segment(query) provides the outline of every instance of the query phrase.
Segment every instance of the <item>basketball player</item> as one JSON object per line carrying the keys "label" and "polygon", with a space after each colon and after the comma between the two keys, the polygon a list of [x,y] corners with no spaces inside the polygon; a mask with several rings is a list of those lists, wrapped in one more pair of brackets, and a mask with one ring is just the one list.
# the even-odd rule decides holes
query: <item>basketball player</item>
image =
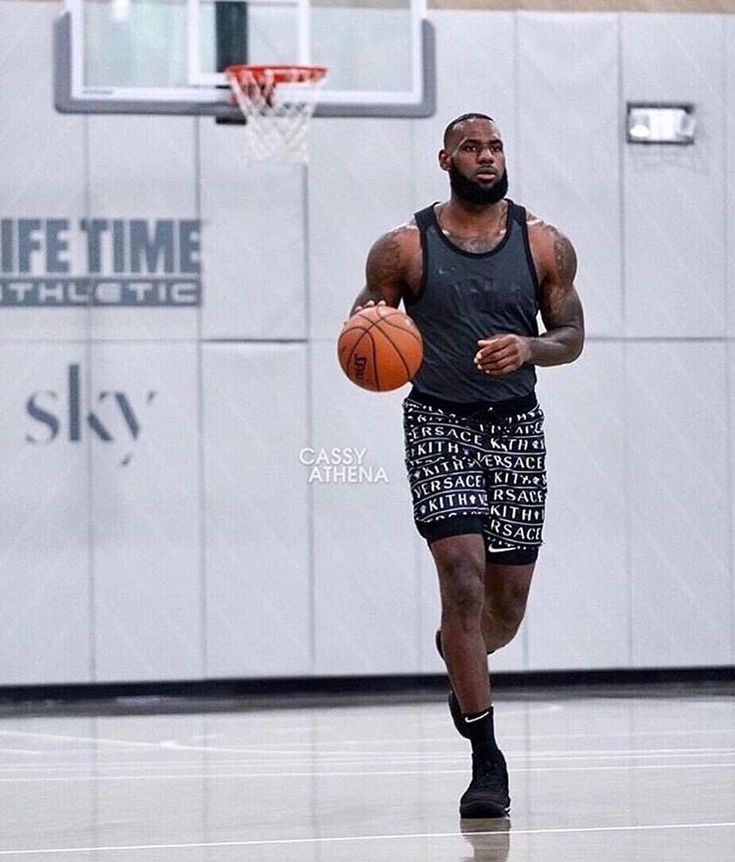
{"label": "basketball player", "polygon": [[[367,258],[367,284],[352,309],[383,302],[396,307],[402,301],[424,337],[424,360],[404,405],[406,457],[416,528],[429,545],[438,573],[442,612],[435,643],[446,664],[450,681],[449,706],[456,728],[472,745],[472,781],[460,801],[460,815],[469,818],[504,817],[510,808],[506,763],[495,739],[487,656],[510,642],[520,626],[542,537],[546,488],[543,414],[534,394],[536,367],[572,363],[582,352],[584,333],[582,306],[573,284],[577,265],[572,243],[558,230],[507,198],[508,178],[501,134],[495,122],[485,114],[469,113],[448,123],[438,164],[449,176],[451,199],[417,212],[410,222],[381,236]],[[539,311],[546,331],[539,335],[537,316]]]}

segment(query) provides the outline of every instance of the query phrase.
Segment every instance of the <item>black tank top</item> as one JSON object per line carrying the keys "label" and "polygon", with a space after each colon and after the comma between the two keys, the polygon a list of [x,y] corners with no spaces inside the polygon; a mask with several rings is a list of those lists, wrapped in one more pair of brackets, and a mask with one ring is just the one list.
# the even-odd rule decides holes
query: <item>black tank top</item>
{"label": "black tank top", "polygon": [[532,394],[536,380],[535,366],[527,365],[502,378],[493,378],[477,369],[472,360],[478,349],[477,340],[498,333],[511,333],[534,337],[538,335],[538,284],[529,246],[525,209],[508,200],[507,226],[505,235],[496,247],[485,253],[466,252],[452,243],[443,233],[437,221],[433,205],[415,214],[416,223],[420,231],[423,263],[423,276],[418,298],[404,297],[406,310],[421,331],[424,343],[424,360],[412,382],[418,392],[453,402],[494,402]]}

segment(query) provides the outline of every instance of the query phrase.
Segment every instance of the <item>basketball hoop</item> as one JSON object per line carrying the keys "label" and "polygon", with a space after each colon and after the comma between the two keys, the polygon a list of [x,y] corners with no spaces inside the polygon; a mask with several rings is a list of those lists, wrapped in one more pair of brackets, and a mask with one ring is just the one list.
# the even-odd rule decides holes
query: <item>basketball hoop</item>
{"label": "basketball hoop", "polygon": [[276,65],[271,66],[235,65],[227,67],[225,74],[234,98],[246,121],[245,154],[250,161],[273,159],[298,162],[307,160],[308,154],[306,133],[327,71],[325,67],[297,65],[288,66]]}

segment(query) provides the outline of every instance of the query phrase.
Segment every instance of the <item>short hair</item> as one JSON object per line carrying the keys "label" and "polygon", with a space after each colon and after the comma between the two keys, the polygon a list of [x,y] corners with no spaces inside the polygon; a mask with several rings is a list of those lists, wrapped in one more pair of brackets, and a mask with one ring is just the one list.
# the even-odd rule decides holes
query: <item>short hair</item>
{"label": "short hair", "polygon": [[494,123],[495,122],[493,118],[485,114],[477,112],[469,112],[461,115],[452,120],[445,128],[443,136],[443,142],[445,146],[448,138],[455,126],[469,119],[483,119]]}

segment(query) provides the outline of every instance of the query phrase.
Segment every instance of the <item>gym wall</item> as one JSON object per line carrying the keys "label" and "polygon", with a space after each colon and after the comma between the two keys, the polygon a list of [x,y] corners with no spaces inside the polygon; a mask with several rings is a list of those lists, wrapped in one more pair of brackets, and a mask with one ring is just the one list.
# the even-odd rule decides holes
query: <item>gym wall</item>
{"label": "gym wall", "polygon": [[[439,607],[430,556],[414,532],[403,469],[399,394],[362,393],[344,379],[335,361],[335,336],[362,282],[365,253],[378,235],[447,191],[435,159],[445,122],[468,109],[492,112],[506,137],[512,197],[565,230],[577,246],[590,340],[574,366],[540,370],[540,394],[547,417],[550,492],[546,536],[523,632],[492,664],[500,670],[718,666],[735,659],[733,433],[735,305],[728,300],[735,237],[735,19],[728,15],[432,10],[439,52],[438,112],[430,121],[319,119],[312,124],[310,168],[247,165],[240,155],[240,130],[193,118],[62,116],[53,110],[50,55],[55,4],[0,0],[0,30],[8,35],[0,61],[0,219],[38,221],[30,260],[39,278],[67,259],[72,273],[89,265],[80,220],[104,220],[106,236],[119,229],[123,248],[142,219],[175,235],[174,271],[202,288],[199,306],[106,308],[0,307],[0,355],[2,359],[0,470],[4,492],[0,577],[0,685],[255,677],[439,672],[432,641]],[[623,109],[626,99],[693,101],[699,122],[695,147],[639,149],[624,144]],[[360,449],[375,481],[335,482],[303,463],[313,450]]]}

